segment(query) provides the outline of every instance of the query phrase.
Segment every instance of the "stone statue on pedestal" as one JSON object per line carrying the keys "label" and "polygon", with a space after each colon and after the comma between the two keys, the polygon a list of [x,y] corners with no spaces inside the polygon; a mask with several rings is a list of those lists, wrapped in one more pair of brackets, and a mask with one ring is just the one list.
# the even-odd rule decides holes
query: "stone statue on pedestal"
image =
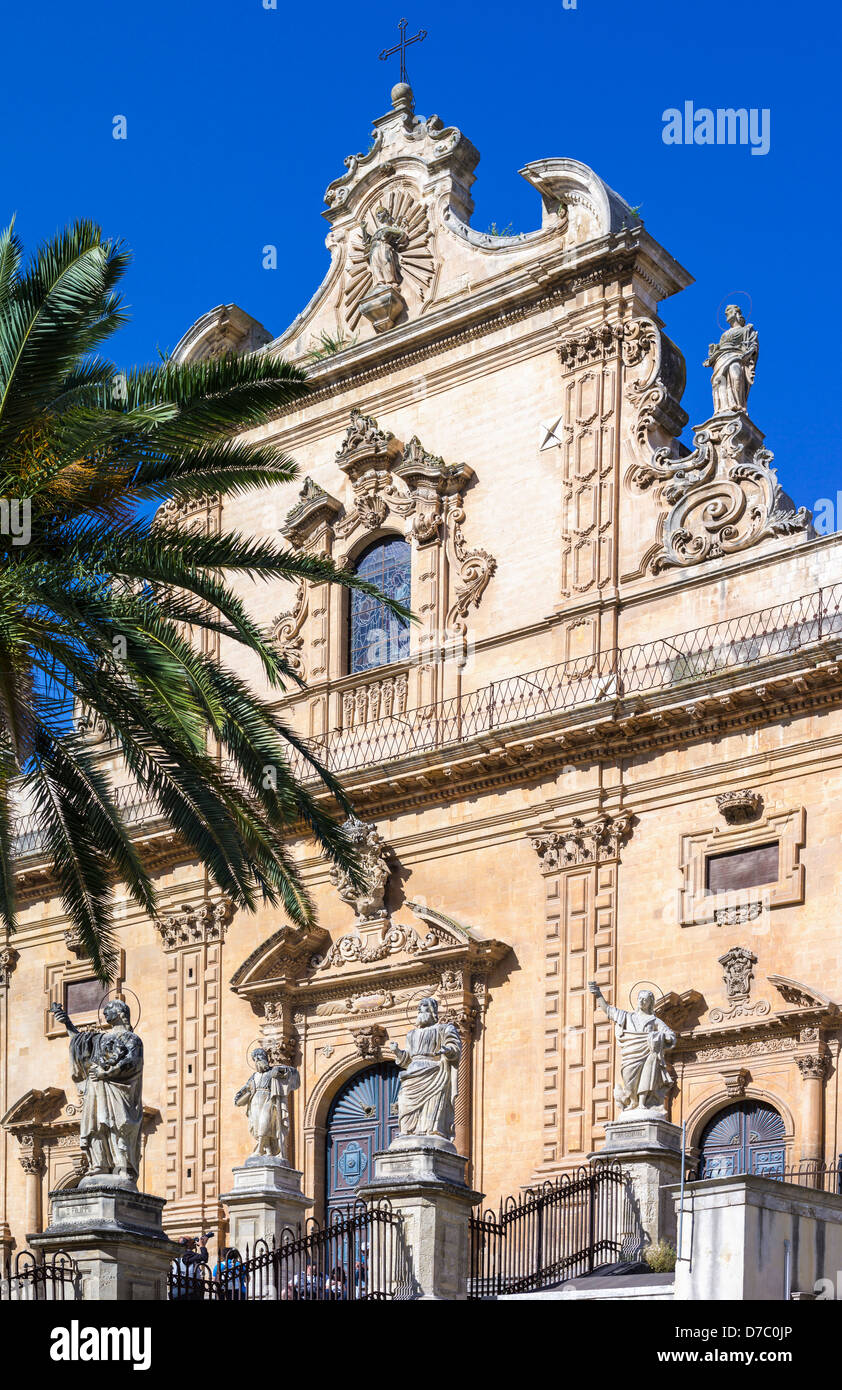
{"label": "stone statue on pedestal", "polygon": [[72,1078],[78,1085],[82,1099],[80,1122],[80,1147],[89,1162],[85,1180],[111,1181],[116,1185],[136,1188],[140,1165],[141,1134],[143,1115],[142,1094],[143,1048],[141,1039],[131,1028],[129,1007],[123,1000],[113,999],[104,1004],[102,1012],[108,1027],[104,1032],[80,1032],[62,1006],[53,1003],[51,1010],[60,1023],[65,1025],[70,1035]]}
{"label": "stone statue on pedestal", "polygon": [[666,1067],[665,1052],[675,1046],[676,1035],[654,1012],[654,994],[649,990],[641,990],[638,996],[638,1008],[632,1012],[617,1008],[606,1001],[598,985],[591,980],[588,988],[596,998],[597,1004],[615,1024],[615,1033],[621,1052],[621,1083],[614,1088],[614,1097],[623,1114],[622,1119],[630,1118],[632,1113],[645,1112],[650,1115],[666,1115],[665,1101],[672,1085],[672,1079]]}
{"label": "stone statue on pedestal", "polygon": [[704,364],[712,368],[712,390],[715,415],[732,412],[746,412],[748,393],[754,380],[758,351],[758,335],[752,324],[746,324],[738,305],[727,305],[725,312],[729,326],[722,335],[718,344],[710,344],[709,355]]}
{"label": "stone statue on pedestal", "polygon": [[256,1069],[248,1081],[234,1096],[234,1105],[247,1107],[249,1130],[256,1143],[251,1159],[272,1157],[287,1161],[287,1143],[290,1126],[288,1095],[300,1086],[299,1070],[291,1066],[270,1064],[267,1052],[264,1048],[256,1048],[250,1053]]}
{"label": "stone statue on pedestal", "polygon": [[438,1023],[438,1002],[432,998],[425,998],[419,1003],[416,1028],[409,1032],[404,1050],[393,1042],[391,1047],[401,1074],[398,1106],[399,1136],[433,1136],[452,1142],[455,1128],[454,1107],[457,1085],[457,1071],[461,1053],[461,1038],[454,1023]]}

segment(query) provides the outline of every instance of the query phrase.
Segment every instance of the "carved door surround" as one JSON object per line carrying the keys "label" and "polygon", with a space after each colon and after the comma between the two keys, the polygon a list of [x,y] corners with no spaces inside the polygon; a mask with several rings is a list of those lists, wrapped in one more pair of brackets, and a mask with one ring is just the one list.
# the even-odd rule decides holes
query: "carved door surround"
{"label": "carved door surround", "polygon": [[438,998],[441,1018],[455,1021],[463,1039],[456,1108],[456,1146],[477,1168],[481,1165],[483,1018],[487,1007],[489,974],[510,948],[420,903],[405,903],[414,920],[404,924],[380,909],[368,917],[359,916],[351,930],[333,939],[326,930],[282,927],[243,963],[230,981],[233,992],[247,999],[260,1020],[260,1035],[272,1059],[297,1057],[303,1083],[295,1098],[293,1163],[304,1170],[304,1189],[315,1194],[319,1214],[325,1190],[325,1129],[330,1104],[340,1086],[372,1062],[389,1059],[388,1041],[402,1042],[413,1023],[418,1000],[427,993]]}
{"label": "carved door surround", "polygon": [[474,470],[465,463],[451,464],[426,450],[416,436],[403,444],[371,417],[354,408],[335,461],[346,480],[344,504],[308,477],[282,531],[295,548],[332,559],[341,567],[352,568],[359,554],[375,541],[396,534],[410,541],[412,549],[412,607],[420,620],[411,633],[411,660],[347,676],[347,596],[334,586],[300,583],[292,609],[276,618],[272,629],[297,673],[308,682],[308,734],[313,735],[429,704],[444,696],[444,663],[450,661],[458,674],[467,656],[467,617],[479,603],[496,569],[496,561],[486,550],[470,547],[465,535],[465,495],[475,480]]}
{"label": "carved door surround", "polygon": [[723,1004],[709,1008],[696,990],[664,997],[655,1003],[656,1012],[679,1034],[672,1060],[679,1078],[680,1121],[686,1120],[689,1149],[698,1146],[703,1130],[715,1112],[736,1099],[764,1101],[776,1108],[785,1119],[788,1162],[819,1161],[836,1156],[824,1149],[833,1140],[825,1131],[825,1082],[832,1070],[830,1039],[839,1037],[842,1015],[840,1007],[823,992],[800,981],[774,973],[764,977],[764,985],[755,985],[759,959],[744,947],[734,946],[719,958],[723,969]]}

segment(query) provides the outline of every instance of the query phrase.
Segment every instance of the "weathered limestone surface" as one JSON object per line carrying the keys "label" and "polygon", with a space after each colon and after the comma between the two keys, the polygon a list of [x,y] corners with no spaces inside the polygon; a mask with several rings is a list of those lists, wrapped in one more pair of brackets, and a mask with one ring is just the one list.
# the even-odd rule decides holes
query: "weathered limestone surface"
{"label": "weathered limestone surface", "polygon": [[[276,336],[236,305],[217,306],[190,328],[177,351],[183,361],[271,346],[307,368],[312,391],[263,432],[300,464],[295,483],[221,504],[213,498],[168,512],[183,523],[278,538],[349,564],[380,535],[410,542],[413,609],[425,617],[411,635],[411,658],[360,675],[348,672],[346,595],[284,585],[240,586],[251,615],[282,640],[307,688],[289,693],[283,715],[308,737],[338,728],[349,744],[362,725],[478,692],[471,716],[489,727],[435,752],[392,758],[344,775],[359,816],[391,854],[390,873],[356,904],[302,839],[295,848],[321,927],[296,933],[274,907],[234,915],[161,827],[142,830],[162,908],[157,927],[126,902],[118,930],[123,976],[142,999],[144,1036],[167,1040],[146,1055],[139,1186],[168,1196],[164,1219],[173,1234],[224,1227],[219,1192],[236,1190],[244,1123],[229,1105],[256,1039],[302,1080],[289,1105],[289,1158],[323,1214],[328,1113],[339,1088],[403,1040],[419,997],[434,996],[462,1039],[454,1120],[471,1187],[497,1198],[581,1164],[604,1143],[619,1075],[610,1020],[595,1014],[586,983],[593,978],[612,1007],[626,1009],[631,988],[652,974],[658,1014],[677,1035],[670,1120],[685,1123],[692,1150],[712,1115],[739,1098],[773,1104],[784,1120],[788,1158],[834,1158],[842,1104],[834,1078],[842,978],[836,932],[842,889],[838,807],[842,804],[842,655],[838,625],[770,617],[760,628],[780,639],[733,671],[707,661],[728,643],[707,628],[842,584],[840,536],[816,536],[780,491],[760,427],[738,406],[744,392],[761,424],[762,378],[747,396],[751,341],[734,343],[743,377],[698,430],[692,465],[675,443],[683,427],[684,358],[659,325],[690,276],[596,173],[566,156],[525,164],[540,226],[500,238],[469,226],[477,150],[457,127],[416,116],[406,91],[388,109],[328,189],[330,267],[302,315]],[[48,1194],[82,1177],[78,1099],[64,1045],[47,1007],[90,973],[73,948],[48,868],[34,852],[21,863],[19,933],[0,948],[0,1033],[11,1041],[1,1079],[0,1232],[7,1247],[48,1221]],[[730,898],[705,892],[706,855],[779,842],[779,879]],[[361,310],[374,285],[363,235],[383,205],[396,237],[398,315],[376,323]],[[738,948],[756,957],[748,998],[729,994],[720,959]],[[513,676],[577,662],[543,705],[540,682],[510,688]],[[621,690],[609,653],[657,641],[659,653],[640,656]],[[750,791],[754,818],[728,822],[718,798]],[[798,486],[798,458],[777,459],[783,484]],[[675,635],[700,630],[690,656],[675,651]],[[235,655],[238,672],[260,687],[261,669]],[[345,344],[313,361],[323,333]],[[701,372],[702,346],[689,344],[692,371]],[[711,306],[711,340],[727,330]],[[580,689],[583,708],[562,702]]]}
{"label": "weathered limestone surface", "polygon": [[233,1168],[233,1189],[220,1195],[220,1201],[226,1205],[229,1221],[229,1244],[237,1248],[244,1255],[246,1246],[253,1250],[256,1241],[262,1239],[271,1245],[273,1239],[279,1244],[285,1231],[297,1233],[312,1199],[305,1196],[302,1190],[302,1174],[282,1159],[252,1155],[242,1166]]}
{"label": "weathered limestone surface", "polygon": [[[676,1267],[674,1297],[678,1300],[725,1300],[780,1301],[790,1293],[814,1294],[817,1280],[828,1279],[834,1290],[842,1263],[842,1196],[812,1190],[766,1178],[745,1175],[688,1184],[684,1194],[681,1249]],[[677,1213],[681,1204],[681,1189],[672,1189]],[[791,1263],[788,1290],[786,1284],[787,1244]]]}
{"label": "weathered limestone surface", "polygon": [[633,1188],[642,1234],[642,1246],[667,1241],[674,1245],[676,1236],[675,1214],[670,1186],[681,1178],[681,1129],[663,1118],[639,1114],[634,1117],[623,1118],[607,1123],[605,1145],[593,1156],[618,1164],[629,1177]]}
{"label": "weathered limestone surface", "polygon": [[415,1298],[424,1301],[459,1301],[467,1299],[467,1280],[469,1269],[469,1219],[472,1206],[482,1201],[482,1194],[471,1190],[465,1182],[466,1160],[454,1151],[452,1144],[432,1136],[405,1136],[395,1140],[389,1150],[376,1155],[374,1180],[360,1192],[367,1201],[386,1200],[403,1218],[405,1240],[411,1263],[411,1280]]}
{"label": "weathered limestone surface", "polygon": [[89,1179],[83,1190],[51,1192],[52,1222],[44,1232],[27,1234],[30,1245],[49,1256],[63,1250],[75,1260],[79,1271],[80,1298],[93,1301],[134,1300],[162,1300],[166,1298],[167,1271],[180,1248],[163,1233],[162,1220],[165,1199],[146,1193],[124,1189],[112,1183]]}

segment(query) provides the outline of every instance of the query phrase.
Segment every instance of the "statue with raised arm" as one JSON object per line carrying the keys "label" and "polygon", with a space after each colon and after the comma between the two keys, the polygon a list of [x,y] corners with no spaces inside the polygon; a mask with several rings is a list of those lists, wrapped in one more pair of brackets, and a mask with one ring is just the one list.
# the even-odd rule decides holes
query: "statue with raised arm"
{"label": "statue with raised arm", "polygon": [[400,1136],[433,1136],[452,1142],[455,1128],[454,1107],[457,1088],[457,1071],[461,1053],[461,1038],[455,1024],[438,1022],[438,1004],[434,998],[425,998],[420,1001],[417,1013],[416,1027],[409,1032],[403,1049],[393,1042],[391,1047],[401,1074],[397,1106]]}
{"label": "statue with raised arm", "polygon": [[628,1011],[613,1006],[606,1001],[598,985],[591,980],[588,988],[596,998],[597,1006],[615,1023],[615,1033],[621,1052],[621,1083],[614,1087],[614,1098],[626,1118],[629,1112],[642,1110],[655,1114],[666,1114],[665,1101],[673,1082],[666,1066],[665,1052],[675,1046],[676,1035],[654,1012],[654,994],[649,990],[639,991],[636,1010]]}
{"label": "statue with raised arm", "polygon": [[250,1053],[255,1069],[248,1081],[235,1095],[233,1104],[247,1108],[249,1130],[256,1143],[251,1158],[272,1157],[287,1161],[287,1143],[290,1127],[288,1095],[300,1086],[299,1070],[291,1066],[271,1064],[266,1049],[259,1046]]}
{"label": "statue with raised arm", "polygon": [[143,1115],[142,1095],[143,1043],[131,1027],[129,1006],[121,999],[110,999],[103,1005],[102,1012],[107,1026],[104,1031],[82,1032],[74,1025],[65,1009],[59,1004],[51,1004],[51,1011],[69,1032],[72,1078],[78,1085],[82,1101],[80,1124],[80,1148],[87,1158],[86,1179],[93,1178],[136,1189],[140,1165],[141,1136]]}
{"label": "statue with raised arm", "polygon": [[749,389],[754,381],[758,352],[758,335],[752,324],[747,324],[738,305],[727,305],[725,313],[729,326],[723,333],[718,344],[710,344],[708,357],[703,365],[712,367],[712,385],[714,413],[746,412]]}

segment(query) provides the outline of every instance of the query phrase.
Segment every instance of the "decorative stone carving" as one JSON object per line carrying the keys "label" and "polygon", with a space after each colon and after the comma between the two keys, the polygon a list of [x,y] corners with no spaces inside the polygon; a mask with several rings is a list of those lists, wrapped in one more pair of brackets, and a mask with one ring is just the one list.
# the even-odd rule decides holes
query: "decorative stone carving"
{"label": "decorative stone carving", "polygon": [[763,903],[758,901],[748,903],[737,904],[726,907],[714,909],[713,919],[717,925],[740,925],[756,920],[761,916],[763,909]]}
{"label": "decorative stone carving", "polygon": [[287,1142],[290,1126],[288,1095],[300,1086],[299,1072],[293,1067],[282,1065],[271,1065],[266,1048],[258,1047],[250,1054],[256,1068],[246,1084],[237,1091],[234,1098],[234,1106],[247,1107],[249,1131],[255,1142],[252,1158],[263,1160],[268,1156],[287,1161]]}
{"label": "decorative stone carving", "polygon": [[208,900],[196,905],[186,904],[179,910],[156,919],[155,924],[165,949],[172,950],[199,942],[224,941],[225,933],[234,913],[233,905],[226,898],[213,901]]}
{"label": "decorative stone carving", "polygon": [[654,574],[673,567],[682,567],[748,549],[763,540],[807,530],[811,514],[803,507],[797,509],[781,488],[771,464],[773,454],[762,447],[763,435],[744,414],[733,414],[712,419],[694,431],[694,452],[673,459],[668,448],[657,450],[649,463],[639,465],[631,471],[631,485],[643,491],[658,483],[658,502],[670,508],[660,527],[661,540],[646,557],[646,565]]}
{"label": "decorative stone carving", "polygon": [[381,1060],[383,1045],[388,1035],[386,1029],[377,1024],[350,1030],[358,1054],[363,1058],[370,1061],[377,1061]]}
{"label": "decorative stone carving", "polygon": [[0,947],[0,987],[4,987],[9,985],[13,973],[17,962],[19,958],[19,952],[7,944],[5,944]]}
{"label": "decorative stone carving", "polygon": [[68,950],[79,959],[83,959],[87,957],[87,953],[82,942],[78,928],[70,927],[64,932],[64,939]]}
{"label": "decorative stone carving", "polygon": [[596,999],[597,1005],[615,1025],[615,1035],[620,1047],[621,1059],[621,1081],[614,1089],[614,1097],[624,1120],[640,1115],[666,1117],[665,1101],[673,1085],[673,1079],[666,1066],[665,1053],[676,1045],[676,1035],[654,1012],[654,994],[648,990],[639,991],[637,1009],[629,1011],[617,1008],[606,1001],[599,986],[591,980],[588,987]]}
{"label": "decorative stone carving", "polygon": [[749,1003],[752,982],[754,977],[753,968],[757,963],[757,957],[745,948],[735,946],[718,959],[723,968],[723,978],[730,1007],[726,1009],[715,1008],[710,1011],[710,1019],[713,1024],[741,1017],[762,1016],[770,1013],[770,1005],[764,998],[753,1004]]}
{"label": "decorative stone carving", "polygon": [[82,1183],[96,1182],[136,1189],[141,1153],[143,1044],[131,1027],[128,1005],[123,1000],[111,998],[105,1003],[102,1010],[106,1025],[104,1032],[79,1032],[61,1005],[53,1004],[51,1010],[70,1035],[70,1049],[73,1079],[84,1093],[80,1121],[80,1146],[88,1161],[89,1177]]}
{"label": "decorative stone carving", "polygon": [[721,1074],[728,1097],[735,1100],[743,1098],[745,1095],[747,1084],[750,1078],[750,1072],[744,1067],[739,1066],[722,1069]]}
{"label": "decorative stone carving", "polygon": [[726,792],[716,796],[716,802],[720,812],[726,821],[730,824],[736,824],[752,820],[762,814],[763,808],[763,799],[759,792],[748,789],[742,789]]}
{"label": "decorative stone carving", "polygon": [[385,201],[374,208],[372,226],[368,225],[368,214],[364,214],[359,225],[350,235],[345,281],[344,304],[347,326],[353,331],[362,315],[370,321],[377,333],[390,328],[407,309],[406,291],[411,289],[413,302],[423,304],[434,274],[429,223],[425,208],[404,188],[396,188],[389,193]]}
{"label": "decorative stone carving", "polygon": [[[743,321],[735,306],[728,306],[731,325],[717,345],[712,345],[708,363],[714,366],[714,416],[694,430],[694,450],[673,455],[674,444],[655,449],[650,458],[634,466],[627,477],[630,486],[642,492],[657,484],[657,502],[668,510],[658,523],[658,542],[645,554],[643,568],[657,573],[672,567],[682,567],[744,550],[768,538],[793,534],[808,529],[811,514],[803,507],[798,509],[780,487],[772,464],[773,454],[763,447],[764,436],[747,416],[745,406],[757,351],[756,332]],[[645,448],[651,429],[643,408],[637,432],[638,443]],[[640,406],[648,387],[639,384]]]}
{"label": "decorative stone carving", "polygon": [[754,380],[759,346],[757,333],[752,324],[747,324],[738,305],[727,305],[725,315],[729,326],[723,333],[718,344],[710,344],[708,357],[703,365],[712,367],[712,390],[715,415],[733,412],[745,412],[749,390]]}
{"label": "decorative stone carving", "polygon": [[306,580],[300,579],[297,586],[296,599],[292,610],[279,615],[270,626],[270,635],[281,649],[285,660],[292,671],[301,679],[305,679],[305,669],[302,651],[304,643],[302,633],[308,610]]}
{"label": "decorative stone carving", "polygon": [[303,548],[309,543],[315,532],[325,526],[331,526],[342,509],[340,502],[329,494],[308,475],[301,489],[298,502],[288,513],[281,533],[296,547]]}
{"label": "decorative stone carving", "polygon": [[437,1000],[426,997],[419,1002],[416,1027],[407,1034],[405,1049],[394,1042],[390,1046],[401,1073],[398,1101],[399,1136],[396,1143],[408,1136],[415,1138],[426,1136],[437,1138],[452,1145],[455,1124],[454,1107],[457,1091],[457,1071],[463,1045],[458,1030],[452,1022],[439,1022]]}
{"label": "decorative stone carving", "polygon": [[795,1060],[803,1079],[825,1080],[830,1070],[830,1057],[826,1054],[796,1057]]}
{"label": "decorative stone carving", "polygon": [[753,967],[757,962],[757,957],[747,949],[740,947],[733,947],[718,959],[723,968],[723,976],[728,997],[731,1001],[744,1001],[749,998],[753,976]]}
{"label": "decorative stone carving", "polygon": [[379,834],[375,824],[363,822],[351,815],[343,826],[345,834],[358,853],[365,885],[362,889],[355,887],[346,873],[335,864],[330,871],[330,880],[343,900],[354,907],[359,922],[385,915],[384,901],[386,889],[391,872],[392,851]]}
{"label": "decorative stone carving", "polygon": [[634,817],[628,812],[613,817],[602,816],[587,825],[579,818],[573,818],[569,829],[541,831],[531,837],[533,846],[540,857],[542,873],[553,873],[566,866],[600,862],[615,858],[631,833]]}

